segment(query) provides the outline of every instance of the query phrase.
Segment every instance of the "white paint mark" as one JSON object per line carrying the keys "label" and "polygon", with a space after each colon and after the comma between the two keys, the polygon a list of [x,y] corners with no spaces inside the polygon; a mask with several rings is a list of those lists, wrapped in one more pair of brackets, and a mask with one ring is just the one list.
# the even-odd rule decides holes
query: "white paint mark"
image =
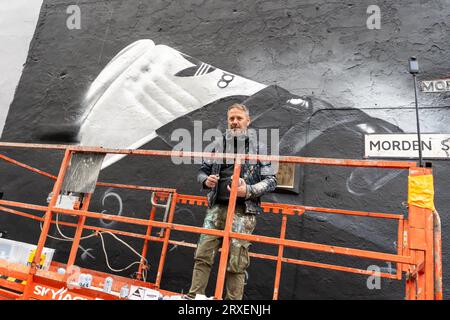
{"label": "white paint mark", "polygon": [[97,259],[93,255],[89,253],[89,251],[93,251],[95,250],[91,248],[85,249],[80,245],[79,244],[79,248],[84,252],[81,255],[82,260],[87,260],[87,257],[89,257],[94,260]]}
{"label": "white paint mark", "polygon": [[[111,188],[107,190],[106,190],[102,198],[102,205],[105,206],[105,200],[110,197],[112,197],[116,199],[119,205],[119,209],[117,213],[116,214],[117,216],[121,216],[123,208],[123,203],[121,198],[117,193],[110,191],[113,189]],[[112,221],[106,220],[109,222],[106,222],[102,219],[100,219],[100,224],[106,227],[110,227],[116,224],[116,221]],[[101,214],[102,213],[107,213],[107,210],[102,210]]]}

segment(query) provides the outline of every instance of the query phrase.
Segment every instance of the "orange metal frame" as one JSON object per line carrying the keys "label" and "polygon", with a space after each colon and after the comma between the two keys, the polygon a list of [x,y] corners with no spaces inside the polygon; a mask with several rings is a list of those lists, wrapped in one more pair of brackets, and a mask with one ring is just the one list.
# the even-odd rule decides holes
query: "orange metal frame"
{"label": "orange metal frame", "polygon": [[[401,280],[404,272],[406,281],[405,299],[442,299],[442,282],[441,237],[434,224],[437,220],[436,212],[410,205],[407,217],[397,214],[357,211],[286,204],[262,203],[263,211],[282,215],[281,229],[279,238],[257,235],[253,235],[231,232],[237,193],[237,183],[242,162],[249,159],[313,165],[406,169],[411,176],[432,174],[432,169],[417,167],[415,162],[352,160],[275,156],[221,154],[146,150],[110,149],[74,146],[13,143],[0,143],[0,147],[7,148],[65,150],[58,177],[0,154],[1,159],[54,180],[53,194],[48,206],[43,206],[4,200],[0,200],[0,210],[12,214],[43,222],[42,231],[39,238],[33,263],[29,266],[17,265],[0,260],[0,275],[16,278],[25,281],[17,283],[0,279],[0,299],[118,299],[117,296],[85,288],[67,288],[66,284],[70,276],[70,267],[74,266],[81,237],[84,230],[91,230],[97,232],[109,232],[124,236],[143,239],[142,257],[146,257],[149,241],[163,243],[155,284],[142,281],[142,275],[147,266],[142,258],[136,280],[85,269],[80,271],[93,274],[93,287],[101,287],[105,278],[109,276],[115,280],[113,290],[117,291],[125,284],[157,289],[165,295],[174,295],[178,293],[161,290],[160,285],[169,244],[195,248],[196,244],[170,240],[171,230],[202,234],[208,234],[223,237],[216,287],[214,297],[218,299],[222,299],[230,239],[234,238],[278,246],[278,254],[274,256],[265,254],[249,253],[252,257],[276,261],[276,266],[273,299],[279,299],[280,277],[283,263],[296,264],[364,275],[375,275],[385,278]],[[88,211],[91,194],[84,195],[82,207],[76,210],[63,209],[55,207],[70,160],[74,153],[94,153],[135,155],[148,156],[234,159],[235,163],[225,230],[214,230],[173,223],[176,204],[185,204],[207,206],[206,197],[180,194],[174,189],[97,182],[97,186],[102,186],[140,190],[151,192],[160,201],[167,201],[170,208],[166,221],[155,221],[156,207],[152,204],[149,220],[104,214]],[[306,211],[367,217],[379,219],[393,219],[398,221],[397,254],[386,253],[285,239],[288,216],[301,215]],[[58,222],[58,224],[75,228],[75,234],[67,264],[53,262],[49,271],[40,270],[39,262],[51,225],[56,223],[52,216],[56,213],[78,216],[78,223]],[[343,266],[287,258],[282,255],[285,247],[303,249],[362,258],[393,262],[397,265],[397,274],[383,273]],[[86,225],[86,218],[102,219],[147,227],[146,234],[135,233]],[[45,212],[43,217],[14,209],[9,207]],[[160,227],[162,231],[159,237],[151,236],[152,227]],[[63,266],[68,272],[64,275],[58,274],[55,270]]]}

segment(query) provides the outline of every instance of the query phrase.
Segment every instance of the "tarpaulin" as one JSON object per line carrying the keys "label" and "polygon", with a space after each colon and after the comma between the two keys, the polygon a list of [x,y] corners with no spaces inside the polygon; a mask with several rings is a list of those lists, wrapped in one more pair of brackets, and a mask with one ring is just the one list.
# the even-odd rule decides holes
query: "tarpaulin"
{"label": "tarpaulin", "polygon": [[420,175],[418,176],[408,176],[408,204],[427,209],[434,210],[434,192],[433,175]]}

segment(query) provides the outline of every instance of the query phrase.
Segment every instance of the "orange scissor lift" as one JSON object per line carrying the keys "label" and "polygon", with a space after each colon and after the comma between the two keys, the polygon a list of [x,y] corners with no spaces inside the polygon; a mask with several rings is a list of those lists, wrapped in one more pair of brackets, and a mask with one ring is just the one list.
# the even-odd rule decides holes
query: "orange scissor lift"
{"label": "orange scissor lift", "polygon": [[[409,170],[409,181],[433,176],[431,168],[417,167],[416,162],[352,160],[282,156],[243,155],[145,150],[111,149],[75,146],[11,143],[0,143],[0,148],[42,149],[65,151],[58,177],[0,154],[0,158],[10,163],[55,180],[49,206],[44,206],[5,200],[0,200],[1,211],[37,221],[43,224],[33,261],[30,265],[12,263],[6,260],[0,260],[0,299],[120,299],[117,292],[125,285],[158,290],[163,296],[175,296],[181,294],[161,289],[160,285],[169,244],[195,248],[196,244],[170,240],[171,230],[199,234],[203,233],[223,237],[214,299],[222,299],[230,239],[234,238],[278,246],[278,255],[250,253],[251,257],[276,261],[273,299],[279,299],[280,277],[283,263],[308,266],[364,275],[377,275],[384,278],[400,280],[405,276],[405,299],[416,299],[439,300],[443,299],[442,288],[441,237],[439,214],[431,208],[409,200],[411,193],[411,181],[408,188],[408,215],[358,211],[274,203],[262,203],[263,212],[281,215],[281,228],[279,238],[231,232],[237,193],[237,183],[242,161],[252,159],[310,165],[359,167]],[[55,207],[73,154],[114,154],[148,156],[235,159],[235,165],[226,225],[223,231],[173,223],[176,206],[181,204],[207,206],[206,197],[180,194],[174,189],[96,182],[96,186],[141,190],[152,193],[152,208],[148,220],[112,215],[89,211],[89,204],[92,194],[84,194],[81,205],[70,210]],[[141,258],[136,280],[93,270],[81,269],[81,273],[88,273],[93,276],[91,288],[68,287],[69,273],[61,274],[56,271],[61,268],[68,271],[74,266],[82,235],[86,229],[97,233],[108,232],[122,236],[143,239],[142,257],[146,257],[149,241],[163,243],[155,283],[143,281],[147,266],[145,259]],[[398,221],[397,253],[393,254],[286,239],[287,218],[293,219],[297,215],[301,215],[306,211],[394,220]],[[283,254],[286,247],[396,263],[396,274],[366,270],[337,265],[287,258]],[[57,223],[75,229],[67,264],[52,262],[48,270],[40,269],[40,259],[51,225]],[[87,225],[86,218],[100,219],[147,227],[146,234],[136,233]],[[77,216],[77,223],[55,221],[54,214]],[[157,206],[166,206],[166,218],[162,221],[154,220]],[[112,294],[94,288],[102,288],[107,277],[113,277]],[[433,198],[425,188],[422,195],[419,187],[418,197]],[[154,227],[161,228],[160,236],[152,236],[151,232]],[[20,210],[31,210],[45,215],[28,213]]]}

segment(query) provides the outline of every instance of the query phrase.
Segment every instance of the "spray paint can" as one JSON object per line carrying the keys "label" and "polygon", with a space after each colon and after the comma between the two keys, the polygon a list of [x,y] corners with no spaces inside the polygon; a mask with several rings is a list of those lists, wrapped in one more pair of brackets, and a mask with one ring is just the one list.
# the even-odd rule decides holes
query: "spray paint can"
{"label": "spray paint can", "polygon": [[107,277],[105,280],[103,288],[103,292],[107,293],[111,293],[112,290],[113,280],[111,277]]}
{"label": "spray paint can", "polygon": [[66,272],[64,268],[58,268],[57,271],[58,274],[60,274],[64,275]]}
{"label": "spray paint can", "polygon": [[119,293],[120,298],[124,299],[128,298],[129,292],[129,288],[127,284],[123,286],[120,290],[120,295]]}
{"label": "spray paint can", "polygon": [[85,286],[86,288],[90,288],[91,287],[93,278],[91,274],[86,274],[85,277]]}
{"label": "spray paint can", "polygon": [[81,287],[85,287],[86,281],[86,275],[82,273],[79,276],[79,280],[78,280],[80,288]]}

